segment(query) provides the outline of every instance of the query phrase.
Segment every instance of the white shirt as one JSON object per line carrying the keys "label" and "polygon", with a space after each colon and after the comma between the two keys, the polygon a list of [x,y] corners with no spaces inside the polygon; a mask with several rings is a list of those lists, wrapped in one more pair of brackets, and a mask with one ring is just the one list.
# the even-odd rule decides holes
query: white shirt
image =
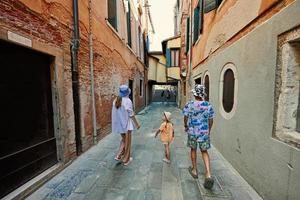
{"label": "white shirt", "polygon": [[123,97],[122,100],[122,104],[120,108],[118,110],[115,105],[115,101],[113,102],[112,113],[112,132],[121,134],[122,133],[127,133],[129,129],[130,130],[134,130],[134,127],[133,122],[131,118],[134,114],[133,110],[132,101],[127,97]]}

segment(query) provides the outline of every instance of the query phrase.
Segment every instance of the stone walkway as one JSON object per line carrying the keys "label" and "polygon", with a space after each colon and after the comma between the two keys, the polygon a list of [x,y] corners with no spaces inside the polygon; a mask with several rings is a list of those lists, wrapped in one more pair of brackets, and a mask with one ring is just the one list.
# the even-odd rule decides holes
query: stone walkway
{"label": "stone walkway", "polygon": [[[190,164],[189,155],[189,150],[186,146],[186,137],[183,131],[181,111],[173,106],[169,105],[153,104],[140,113],[138,117],[143,127],[133,135],[132,150],[133,162],[128,166],[121,165],[113,159],[117,150],[120,139],[119,135],[112,134],[106,137],[95,146],[78,158],[69,166],[26,199],[31,200],[84,200],[157,200],[161,199],[166,200],[180,200],[184,199],[189,200],[206,200],[235,199],[240,200],[261,199],[258,195],[241,177],[220,154],[215,148],[210,149],[210,153],[212,161],[212,170],[216,184],[213,189],[209,191],[203,188],[203,174],[200,175],[198,180],[193,179],[188,172],[188,168]],[[162,162],[163,154],[163,146],[159,139],[154,139],[154,133],[161,123],[161,114],[163,110],[172,112],[175,126],[175,140],[171,147],[171,157],[172,163],[169,165]],[[203,170],[202,158],[198,158],[199,170],[201,174]]]}

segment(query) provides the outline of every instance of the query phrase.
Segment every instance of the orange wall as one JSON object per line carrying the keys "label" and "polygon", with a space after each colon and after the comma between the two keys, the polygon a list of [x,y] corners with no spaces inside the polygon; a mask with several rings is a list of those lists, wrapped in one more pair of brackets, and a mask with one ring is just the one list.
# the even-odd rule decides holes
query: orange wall
{"label": "orange wall", "polygon": [[[275,11],[281,9],[293,0],[254,0],[248,1],[228,0],[224,0],[220,7],[205,14],[204,15],[204,20],[203,33],[198,37],[202,38],[193,46],[192,59],[193,57],[192,63],[193,67],[196,67],[207,59],[213,53],[231,43],[244,35],[246,30],[250,31],[264,21],[262,20],[258,20],[262,18],[266,20],[270,17],[275,14]],[[254,27],[249,27],[252,23],[256,23]],[[198,2],[197,0],[194,3],[194,9]],[[271,13],[266,17],[266,13]]]}

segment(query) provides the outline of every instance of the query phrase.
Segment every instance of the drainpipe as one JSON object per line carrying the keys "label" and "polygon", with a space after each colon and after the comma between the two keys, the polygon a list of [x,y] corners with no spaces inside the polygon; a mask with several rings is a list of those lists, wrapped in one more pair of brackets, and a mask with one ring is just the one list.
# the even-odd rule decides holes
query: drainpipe
{"label": "drainpipe", "polygon": [[[193,42],[192,40],[193,38],[193,31],[192,33],[193,29],[192,25],[193,19],[193,0],[190,0],[190,28],[189,26],[190,30],[190,34],[189,38],[190,37],[189,43],[190,49],[189,47],[190,52],[189,53],[189,70],[188,75],[189,81],[188,79],[189,86],[189,90],[191,89],[192,85],[192,50],[193,44],[192,46]],[[189,91],[189,98],[191,98],[191,94]]]}
{"label": "drainpipe", "polygon": [[77,57],[78,51],[80,44],[79,22],[78,13],[78,0],[73,0],[73,26],[74,30],[73,33],[73,37],[71,45],[71,55],[72,81],[73,97],[73,101],[74,105],[73,106],[74,110],[75,130],[76,150],[78,156],[82,151],[81,133],[80,112],[80,96],[79,87],[78,68]]}
{"label": "drainpipe", "polygon": [[92,5],[91,0],[89,0],[89,55],[90,73],[91,89],[92,107],[92,111],[93,129],[93,140],[94,144],[97,144],[97,130],[96,117],[96,113],[95,96],[94,79],[94,75],[93,56],[93,44],[92,25]]}

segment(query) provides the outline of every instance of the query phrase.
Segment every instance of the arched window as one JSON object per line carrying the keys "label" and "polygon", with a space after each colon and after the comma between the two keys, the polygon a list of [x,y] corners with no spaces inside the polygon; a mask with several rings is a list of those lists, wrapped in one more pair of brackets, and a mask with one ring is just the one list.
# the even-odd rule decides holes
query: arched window
{"label": "arched window", "polygon": [[228,113],[232,110],[234,102],[234,74],[232,70],[231,69],[227,69],[224,74],[223,92],[223,100],[222,98],[223,106],[224,110]]}
{"label": "arched window", "polygon": [[207,93],[206,100],[209,101],[209,76],[207,73],[204,78],[204,85],[206,89],[206,95]]}
{"label": "arched window", "polygon": [[225,119],[231,119],[235,113],[237,106],[237,97],[238,85],[237,72],[236,68],[233,63],[229,63],[224,66],[222,70],[220,80],[219,97],[220,106],[219,108],[220,112]]}

